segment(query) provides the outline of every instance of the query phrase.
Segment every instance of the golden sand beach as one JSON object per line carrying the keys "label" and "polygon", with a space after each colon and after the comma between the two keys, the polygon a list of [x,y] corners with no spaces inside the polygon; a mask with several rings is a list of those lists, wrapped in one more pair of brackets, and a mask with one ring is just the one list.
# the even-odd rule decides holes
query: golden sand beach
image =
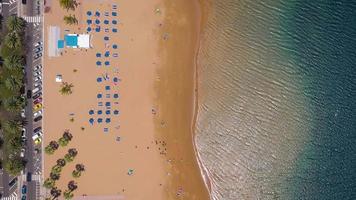
{"label": "golden sand beach", "polygon": [[[78,189],[74,191],[76,197],[87,195],[87,199],[94,197],[113,199],[128,199],[132,200],[149,199],[159,200],[174,199],[204,200],[210,198],[201,176],[192,144],[192,132],[194,101],[195,56],[198,43],[200,15],[198,2],[186,0],[173,1],[163,0],[142,0],[126,1],[120,0],[80,1],[76,11],[68,11],[79,19],[79,24],[73,26],[65,25],[62,17],[68,13],[60,7],[58,1],[52,0],[50,4],[51,9],[45,16],[45,46],[48,39],[48,27],[57,25],[61,30],[61,39],[65,33],[86,33],[87,11],[101,12],[101,24],[104,19],[113,20],[113,16],[103,17],[103,13],[112,11],[112,5],[116,3],[118,15],[116,19],[120,22],[115,26],[119,31],[115,33],[111,31],[90,32],[92,39],[92,48],[86,50],[65,48],[60,57],[48,57],[48,52],[45,52],[44,66],[44,116],[43,125],[45,146],[52,140],[57,140],[67,128],[74,136],[67,147],[61,147],[52,155],[45,155],[44,177],[48,177],[51,169],[59,158],[63,157],[69,148],[77,148],[78,156],[63,168],[60,179],[56,184],[59,189],[66,190],[68,181],[75,180],[78,184]],[[112,99],[106,100],[112,102],[111,110],[119,110],[120,115],[111,117],[111,122],[91,125],[88,120],[93,117],[96,121],[100,116],[96,114],[99,109],[97,94],[119,94],[119,100]],[[62,75],[63,81],[74,84],[73,93],[69,95],[59,94],[60,84],[54,81],[58,74]],[[96,54],[107,51],[119,53],[117,57],[100,58],[100,61],[110,61],[110,65],[98,67]],[[75,179],[70,175],[78,163],[84,164],[86,169],[80,178]],[[97,83],[97,78],[107,76],[111,80],[116,76],[120,81],[116,84],[111,81]],[[118,44],[118,49],[111,49],[113,44]],[[89,114],[89,110],[95,110],[94,116]],[[110,86],[110,90],[105,90],[105,86]],[[105,36],[109,37],[108,41],[104,41]],[[108,132],[104,132],[103,128],[108,128]]]}

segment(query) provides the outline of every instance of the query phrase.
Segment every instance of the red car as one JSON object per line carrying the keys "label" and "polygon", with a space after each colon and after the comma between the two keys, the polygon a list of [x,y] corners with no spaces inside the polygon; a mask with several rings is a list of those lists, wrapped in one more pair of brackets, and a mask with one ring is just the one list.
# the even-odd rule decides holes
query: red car
{"label": "red car", "polygon": [[33,103],[36,104],[43,102],[42,101],[42,97],[37,98]]}

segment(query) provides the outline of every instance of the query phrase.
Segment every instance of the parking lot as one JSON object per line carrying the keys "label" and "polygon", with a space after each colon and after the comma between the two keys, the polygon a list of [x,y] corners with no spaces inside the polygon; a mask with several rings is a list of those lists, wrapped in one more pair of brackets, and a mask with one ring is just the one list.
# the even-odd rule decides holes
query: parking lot
{"label": "parking lot", "polygon": [[[27,16],[22,16],[27,22],[28,36],[27,40],[28,48],[28,53],[26,59],[26,87],[27,105],[25,111],[26,118],[28,122],[33,122],[26,125],[26,131],[27,141],[25,157],[27,161],[26,168],[23,176],[22,177],[22,184],[20,184],[21,198],[31,199],[40,199],[39,192],[39,180],[38,178],[42,171],[42,164],[41,145],[43,132],[42,131],[42,72],[43,68],[42,64],[43,50],[42,34],[43,30],[42,23],[33,19],[41,19],[37,17],[40,10],[40,0],[26,2],[31,3],[33,5],[27,5],[26,9]],[[26,190],[22,189],[26,186]]]}

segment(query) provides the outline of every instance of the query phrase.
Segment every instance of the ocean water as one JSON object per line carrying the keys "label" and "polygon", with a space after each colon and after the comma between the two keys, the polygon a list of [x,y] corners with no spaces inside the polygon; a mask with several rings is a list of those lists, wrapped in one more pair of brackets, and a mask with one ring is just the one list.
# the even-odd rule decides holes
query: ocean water
{"label": "ocean water", "polygon": [[219,200],[256,199],[281,199],[340,200],[356,199],[356,1],[319,0],[267,1],[237,0],[211,0],[211,9],[205,29],[198,60],[199,67],[199,95],[196,137],[197,149],[202,163],[209,174],[212,186],[212,198]]}

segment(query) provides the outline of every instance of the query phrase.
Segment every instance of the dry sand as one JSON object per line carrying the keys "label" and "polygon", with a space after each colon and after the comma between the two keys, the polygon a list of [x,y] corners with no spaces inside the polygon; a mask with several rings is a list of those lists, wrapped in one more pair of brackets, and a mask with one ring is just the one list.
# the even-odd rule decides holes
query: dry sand
{"label": "dry sand", "polygon": [[[45,43],[47,36],[47,27],[51,25],[60,26],[62,30],[67,29],[72,33],[83,33],[86,28],[85,22],[87,10],[111,11],[111,3],[117,3],[119,15],[119,33],[93,33],[93,48],[88,50],[70,49],[66,48],[62,56],[50,59],[45,51],[44,76],[44,145],[59,138],[66,128],[75,136],[69,145],[56,151],[54,155],[45,155],[45,177],[48,177],[51,168],[57,159],[63,157],[68,148],[76,148],[79,153],[73,162],[65,166],[57,186],[64,191],[69,181],[73,179],[71,173],[76,163],[85,164],[86,170],[77,181],[79,188],[75,191],[75,195],[104,196],[120,195],[125,199],[135,200],[146,199],[194,199],[203,200],[208,199],[208,194],[200,174],[193,149],[191,132],[193,112],[194,71],[195,67],[194,60],[199,30],[199,18],[198,5],[188,0],[171,1],[153,0],[118,1],[83,1],[74,13],[80,20],[79,26],[65,26],[62,19],[66,12],[59,8],[58,1],[51,1],[51,11],[45,15]],[[90,125],[88,111],[98,108],[96,95],[104,91],[103,84],[96,83],[96,78],[106,72],[111,78],[116,74],[113,67],[118,67],[121,80],[117,87],[111,84],[113,93],[119,92],[120,96],[119,105],[112,106],[120,110],[119,118],[112,117],[111,125]],[[99,68],[95,65],[97,52],[103,53],[105,49],[103,37],[110,36],[109,44],[117,43],[119,47],[119,58],[110,58],[111,67],[107,68],[103,67]],[[74,84],[73,94],[64,97],[58,92],[60,84],[55,82],[56,74],[61,74],[64,81]],[[127,175],[128,169],[134,169],[133,175]],[[110,129],[108,133],[103,132],[104,126]],[[74,123],[69,121],[73,112]],[[121,139],[120,143],[115,140],[118,135]]]}

